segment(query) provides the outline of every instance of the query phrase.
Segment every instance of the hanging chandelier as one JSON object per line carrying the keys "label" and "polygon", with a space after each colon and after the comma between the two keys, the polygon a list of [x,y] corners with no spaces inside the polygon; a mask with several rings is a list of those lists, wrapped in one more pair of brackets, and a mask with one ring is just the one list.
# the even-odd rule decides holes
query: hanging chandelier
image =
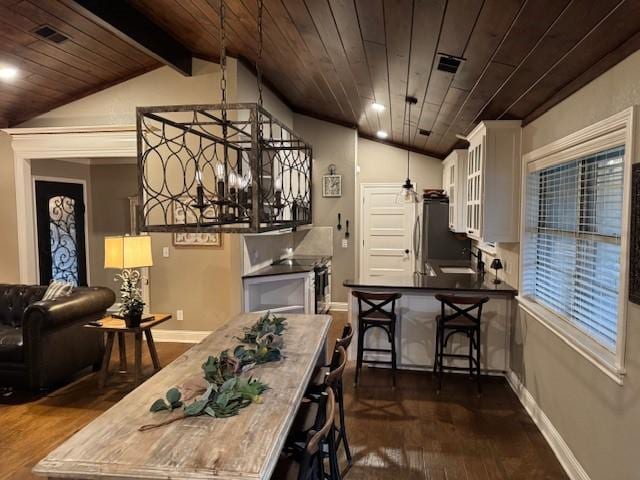
{"label": "hanging chandelier", "polygon": [[[410,178],[410,151],[407,146],[407,177],[397,197],[397,203],[418,203],[419,201],[418,195]],[[408,105],[408,120],[405,118],[403,129],[404,134],[404,128],[407,127],[407,145],[410,145],[411,106],[417,103],[417,99],[415,97],[407,96],[406,101]]]}
{"label": "hanging chandelier", "polygon": [[159,106],[137,108],[138,174],[140,203],[138,210],[140,230],[150,232],[200,232],[255,233],[295,227],[312,223],[311,183],[312,175],[312,147],[262,107],[262,0],[258,0],[258,53],[256,62],[258,103],[228,103],[226,88],[226,55],[225,0],[220,1],[220,31],[221,103],[210,105]]}

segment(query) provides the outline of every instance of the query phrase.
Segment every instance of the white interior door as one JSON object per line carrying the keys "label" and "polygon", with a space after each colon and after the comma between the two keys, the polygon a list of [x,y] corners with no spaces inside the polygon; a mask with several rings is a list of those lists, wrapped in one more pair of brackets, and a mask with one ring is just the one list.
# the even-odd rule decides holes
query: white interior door
{"label": "white interior door", "polygon": [[413,274],[414,258],[415,254],[413,250],[412,239],[414,224],[416,220],[416,204],[397,203],[397,197],[401,185],[383,185],[369,184],[362,186],[361,192],[362,198],[362,223],[361,277],[366,280],[382,276],[397,276]]}

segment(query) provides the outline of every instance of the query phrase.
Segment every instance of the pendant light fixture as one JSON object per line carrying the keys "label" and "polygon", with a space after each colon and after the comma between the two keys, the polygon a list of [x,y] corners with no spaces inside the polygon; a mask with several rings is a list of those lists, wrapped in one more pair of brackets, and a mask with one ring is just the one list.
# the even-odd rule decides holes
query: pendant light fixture
{"label": "pendant light fixture", "polygon": [[254,233],[289,228],[311,223],[312,215],[311,189],[312,149],[304,140],[265,109],[262,102],[263,0],[257,0],[258,8],[257,28],[259,38],[256,62],[258,98],[256,103],[227,103],[226,9],[225,0],[220,0],[220,104],[140,107],[137,111],[138,167],[140,205],[138,211],[140,230],[152,232],[201,233],[212,232],[235,233]]}
{"label": "pendant light fixture", "polygon": [[410,152],[409,147],[411,135],[411,106],[417,104],[417,98],[407,95],[406,100],[408,107],[405,111],[405,115],[408,110],[408,120],[405,116],[403,128],[403,135],[406,127],[407,135],[407,177],[397,197],[397,203],[418,203],[419,201],[418,195],[410,178]]}

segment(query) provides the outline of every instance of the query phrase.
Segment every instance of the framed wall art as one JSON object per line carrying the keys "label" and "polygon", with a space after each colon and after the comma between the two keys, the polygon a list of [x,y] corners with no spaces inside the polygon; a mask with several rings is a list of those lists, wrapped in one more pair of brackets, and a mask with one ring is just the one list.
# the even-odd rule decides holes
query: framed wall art
{"label": "framed wall art", "polygon": [[[220,233],[211,233],[205,232],[191,233],[182,232],[173,234],[173,244],[177,247],[222,247],[222,238]],[[197,221],[193,212],[184,208],[182,204],[178,202],[173,202],[173,214],[175,223],[193,223]],[[205,209],[204,216],[208,215],[213,216],[213,211],[209,212]],[[214,209],[211,206],[207,208]]]}
{"label": "framed wall art", "polygon": [[335,173],[336,169],[335,165],[331,164],[329,167],[329,175],[323,175],[323,197],[342,197],[342,175],[338,175]]}

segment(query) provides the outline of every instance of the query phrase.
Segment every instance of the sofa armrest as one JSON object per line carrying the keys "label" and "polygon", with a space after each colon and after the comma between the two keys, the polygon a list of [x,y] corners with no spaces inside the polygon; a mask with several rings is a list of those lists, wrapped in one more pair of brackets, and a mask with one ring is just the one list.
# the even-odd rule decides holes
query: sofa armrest
{"label": "sofa armrest", "polygon": [[61,297],[54,300],[39,301],[32,304],[25,310],[23,317],[23,329],[37,328],[36,325],[43,329],[56,328],[85,318],[89,321],[94,319],[95,315],[105,312],[115,301],[115,295],[113,291],[104,287],[81,287],[74,290],[70,295]]}

